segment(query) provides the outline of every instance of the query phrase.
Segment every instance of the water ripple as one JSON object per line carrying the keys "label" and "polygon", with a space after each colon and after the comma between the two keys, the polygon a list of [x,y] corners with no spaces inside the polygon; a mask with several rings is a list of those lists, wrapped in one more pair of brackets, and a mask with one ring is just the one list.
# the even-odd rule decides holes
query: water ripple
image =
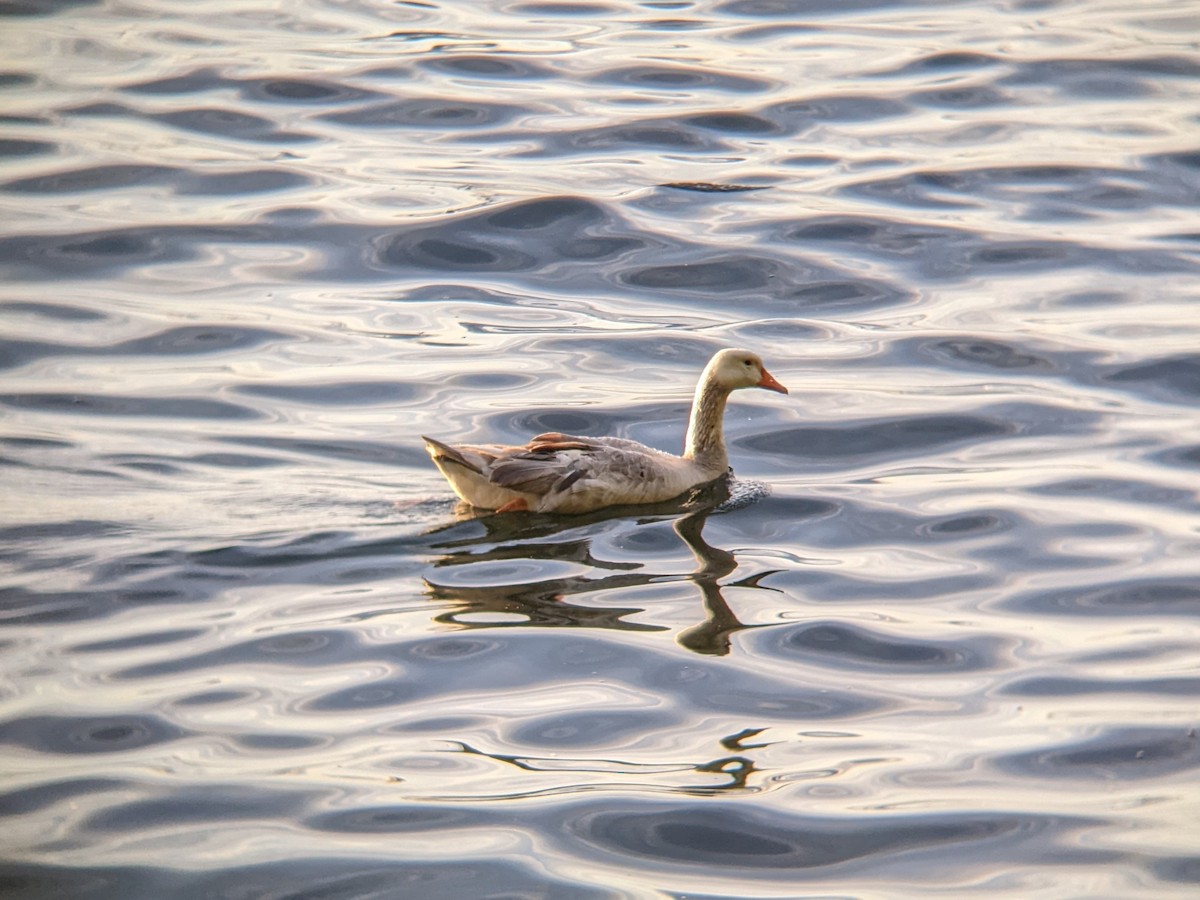
{"label": "water ripple", "polygon": [[[112,897],[841,895],[1192,896],[1195,884],[1197,582],[1200,359],[1195,304],[1200,198],[1195,15],[1166,0],[1104,5],[721,0],[706,5],[585,3],[205,4],[203,17],[175,3],[1,0],[0,122],[0,628],[0,739],[9,760],[0,805],[11,823],[6,886],[22,896]],[[666,503],[570,517],[475,512],[457,504],[418,439],[519,442],[542,430],[617,435],[680,451],[694,382],[706,358],[725,345],[755,348],[791,394],[738,391],[725,413],[732,477]]]}

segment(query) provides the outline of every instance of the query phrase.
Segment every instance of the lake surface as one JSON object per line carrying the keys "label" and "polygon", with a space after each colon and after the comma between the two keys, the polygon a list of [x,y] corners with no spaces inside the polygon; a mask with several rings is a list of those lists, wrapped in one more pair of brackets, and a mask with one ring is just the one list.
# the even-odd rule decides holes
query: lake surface
{"label": "lake surface", "polygon": [[[1200,290],[1200,8],[1171,0],[1100,2],[420,2],[213,0],[0,0],[0,558],[1,896],[19,898],[1195,897],[1200,881]],[[543,430],[625,436],[678,451],[697,372],[713,351],[732,344],[757,350],[792,394],[737,393],[725,420],[736,478],[726,495],[573,518],[461,511],[417,439],[517,442]]]}

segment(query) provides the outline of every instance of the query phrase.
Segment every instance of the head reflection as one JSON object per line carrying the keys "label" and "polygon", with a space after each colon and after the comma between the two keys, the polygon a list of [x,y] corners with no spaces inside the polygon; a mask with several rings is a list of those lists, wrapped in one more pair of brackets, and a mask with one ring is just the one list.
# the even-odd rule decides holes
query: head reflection
{"label": "head reflection", "polygon": [[[748,627],[739,621],[724,597],[721,580],[738,569],[735,554],[707,543],[702,532],[709,518],[746,505],[747,487],[724,479],[694,492],[682,501],[634,508],[604,510],[582,516],[563,517],[528,514],[497,515],[463,520],[434,532],[440,539],[432,548],[443,552],[432,564],[446,575],[432,574],[425,579],[428,595],[448,608],[434,617],[437,622],[464,628],[520,627],[525,626],[595,628],[644,632],[671,630],[672,626],[654,623],[653,605],[616,605],[611,601],[625,593],[640,598],[649,587],[690,583],[700,590],[704,619],[678,633],[679,645],[705,655],[728,655],[733,633]],[[673,519],[672,528],[696,561],[692,572],[656,571],[653,562],[599,559],[592,551],[595,537]],[[757,582],[767,573],[760,573],[731,586],[770,590]],[[566,568],[572,571],[559,577],[547,577],[548,573]],[[749,485],[750,494],[759,486]]]}

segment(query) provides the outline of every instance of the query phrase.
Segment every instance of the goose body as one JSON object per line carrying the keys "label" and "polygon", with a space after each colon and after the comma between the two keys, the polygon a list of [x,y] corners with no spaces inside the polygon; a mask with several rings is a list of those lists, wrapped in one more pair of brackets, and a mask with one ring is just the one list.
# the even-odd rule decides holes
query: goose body
{"label": "goose body", "polygon": [[702,373],[692,404],[684,453],[681,457],[626,439],[607,437],[584,437],[552,432],[538,435],[524,445],[452,445],[427,437],[423,438],[432,459],[460,498],[475,507],[500,511],[523,510],[575,514],[615,505],[646,504],[669,500],[724,475],[730,468],[723,437],[723,412],[731,390],[756,387],[787,394],[787,389],[768,373],[759,357],[749,351],[729,349],[717,352]]}

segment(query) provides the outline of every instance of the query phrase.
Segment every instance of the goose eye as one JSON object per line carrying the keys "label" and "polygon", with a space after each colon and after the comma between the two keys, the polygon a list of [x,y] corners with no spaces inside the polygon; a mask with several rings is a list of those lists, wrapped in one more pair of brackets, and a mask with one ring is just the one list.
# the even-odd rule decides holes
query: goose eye
{"label": "goose eye", "polygon": [[747,368],[752,366],[752,361],[750,360],[744,360],[744,364]]}

